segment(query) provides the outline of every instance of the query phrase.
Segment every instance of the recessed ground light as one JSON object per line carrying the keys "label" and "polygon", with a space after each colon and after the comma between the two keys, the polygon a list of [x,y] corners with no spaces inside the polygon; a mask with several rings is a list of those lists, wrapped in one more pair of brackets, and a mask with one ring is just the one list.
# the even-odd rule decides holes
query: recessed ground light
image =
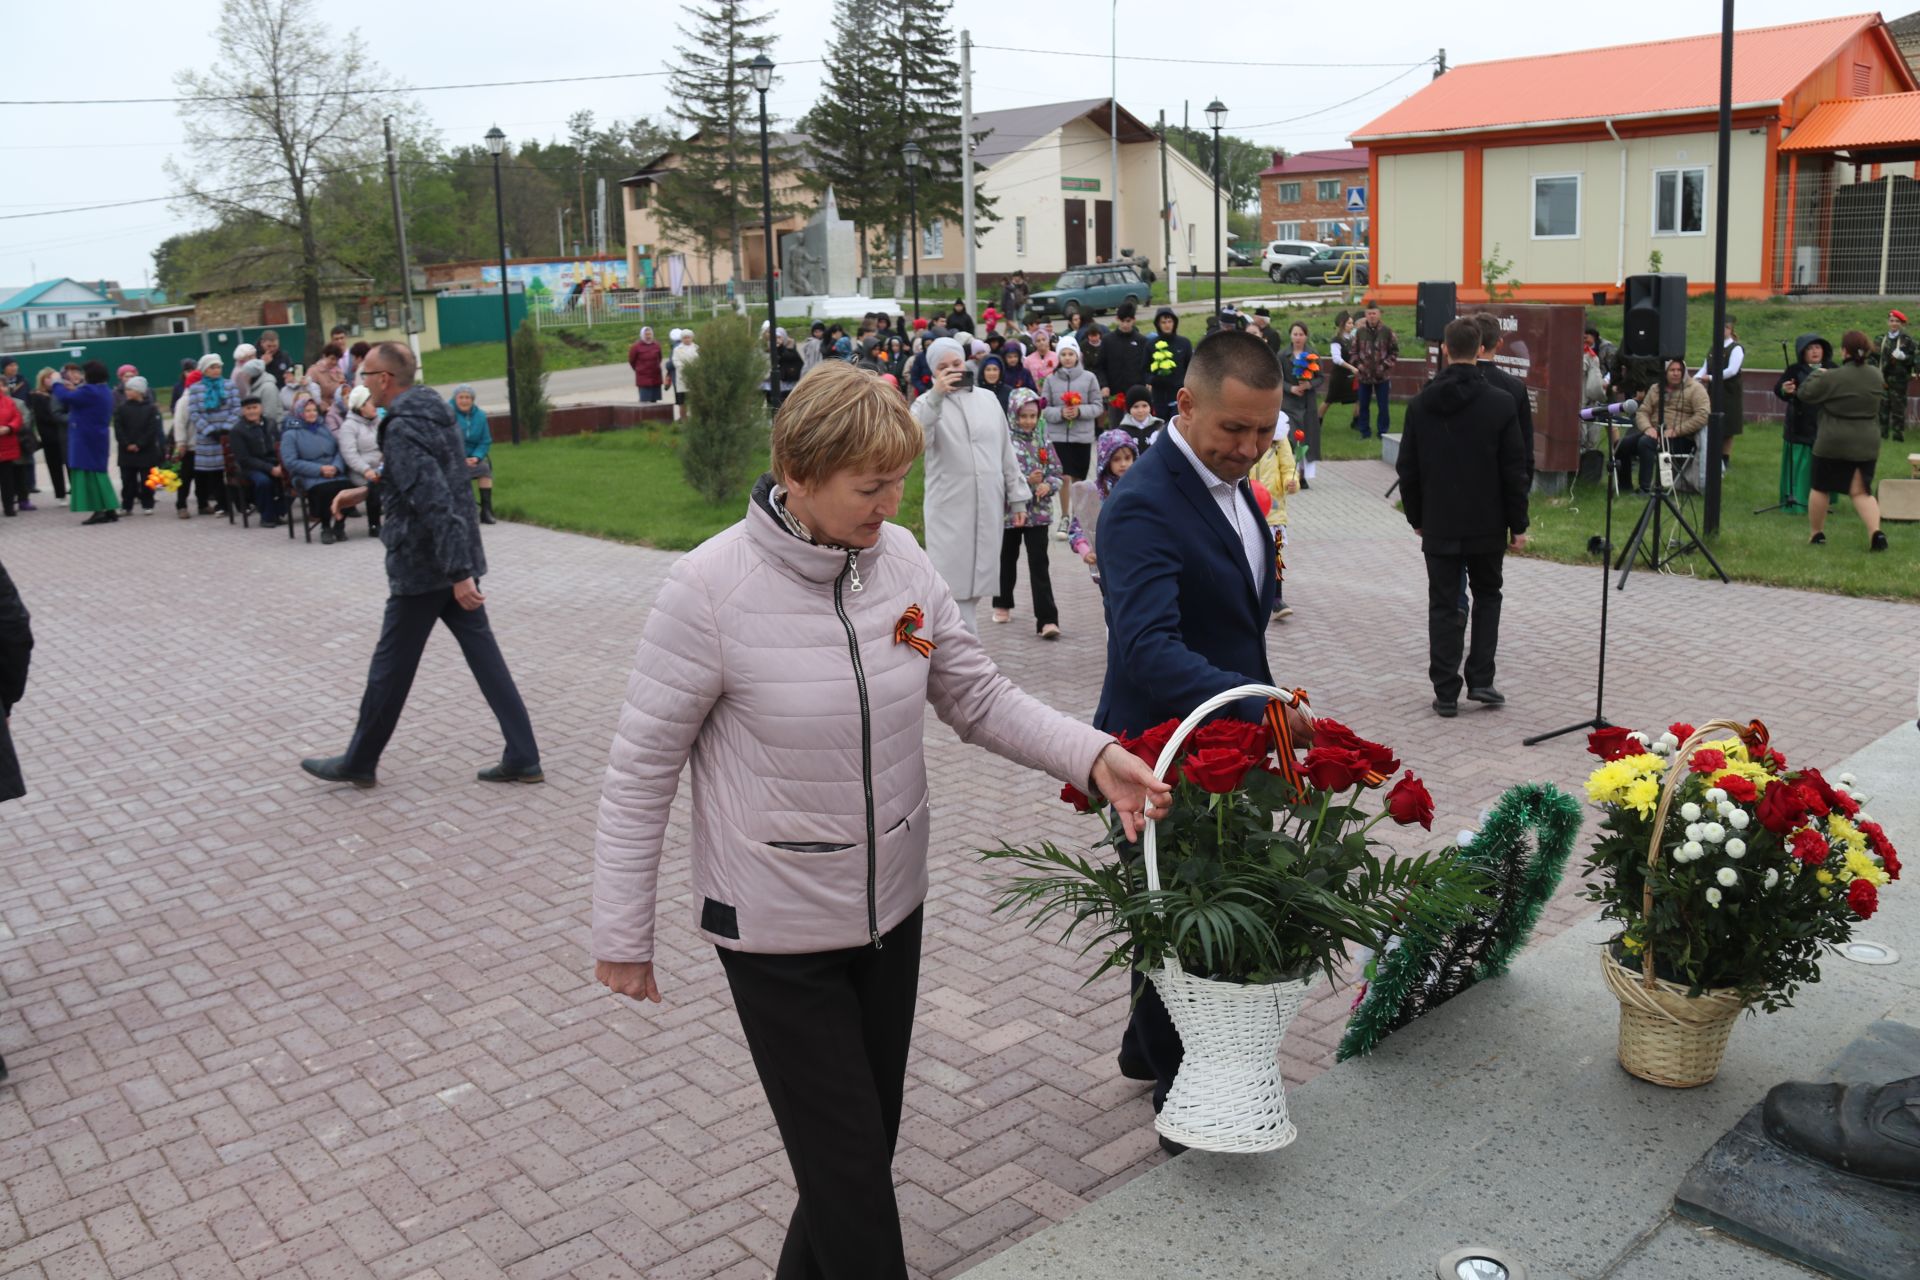
{"label": "recessed ground light", "polygon": [[1897,951],[1888,945],[1861,939],[1855,939],[1836,947],[1837,952],[1844,958],[1865,965],[1890,965],[1898,962],[1900,957]]}
{"label": "recessed ground light", "polygon": [[1527,1280],[1523,1266],[1508,1257],[1506,1251],[1487,1246],[1475,1245],[1456,1250],[1441,1258],[1436,1269],[1437,1280]]}

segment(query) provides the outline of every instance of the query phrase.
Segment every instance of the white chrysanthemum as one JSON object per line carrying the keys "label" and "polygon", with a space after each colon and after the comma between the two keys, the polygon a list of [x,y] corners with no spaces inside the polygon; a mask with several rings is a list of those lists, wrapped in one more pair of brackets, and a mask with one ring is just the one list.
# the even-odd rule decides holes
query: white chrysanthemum
{"label": "white chrysanthemum", "polygon": [[1697,803],[1687,802],[1682,805],[1680,812],[1683,819],[1688,822],[1697,822],[1703,814],[1701,808]]}
{"label": "white chrysanthemum", "polygon": [[1685,840],[1697,842],[1703,839],[1704,829],[1702,824],[1696,821],[1688,823],[1684,830]]}
{"label": "white chrysanthemum", "polygon": [[1764,887],[1771,890],[1779,881],[1779,872],[1774,869],[1769,869],[1766,873],[1764,880]]}
{"label": "white chrysanthemum", "polygon": [[1726,839],[1727,833],[1726,828],[1718,822],[1706,823],[1703,829],[1704,840],[1709,843],[1721,843]]}
{"label": "white chrysanthemum", "polygon": [[1705,798],[1708,803],[1717,805],[1727,799],[1727,792],[1722,788],[1714,787],[1705,791]]}
{"label": "white chrysanthemum", "polygon": [[1738,807],[1730,801],[1722,800],[1717,807],[1717,811],[1719,816],[1724,819],[1730,816]]}
{"label": "white chrysanthemum", "polygon": [[1705,890],[1705,896],[1706,900],[1711,907],[1718,908],[1721,903],[1723,896],[1719,888],[1710,887]]}
{"label": "white chrysanthemum", "polygon": [[1731,887],[1738,883],[1738,873],[1733,867],[1722,867],[1716,874],[1717,881],[1721,886]]}
{"label": "white chrysanthemum", "polygon": [[1649,745],[1652,740],[1647,734],[1641,731],[1631,731],[1628,736],[1632,739],[1638,741],[1643,747]]}
{"label": "white chrysanthemum", "polygon": [[1663,742],[1656,742],[1649,747],[1650,753],[1662,757],[1670,755],[1673,749]]}
{"label": "white chrysanthemum", "polygon": [[1736,807],[1727,817],[1728,824],[1735,830],[1744,830],[1750,825],[1751,817],[1747,812]]}
{"label": "white chrysanthemum", "polygon": [[1729,857],[1737,860],[1743,857],[1747,850],[1747,845],[1743,840],[1736,837],[1727,841],[1725,845],[1725,851]]}
{"label": "white chrysanthemum", "polygon": [[1703,856],[1704,850],[1701,844],[1696,841],[1689,840],[1682,845],[1678,855],[1686,861],[1696,860]]}
{"label": "white chrysanthemum", "polygon": [[1465,848],[1471,845],[1476,835],[1475,831],[1468,829],[1464,829],[1457,834],[1456,843],[1459,847]]}
{"label": "white chrysanthemum", "polygon": [[1856,780],[1856,776],[1849,772],[1844,772],[1837,776],[1840,783],[1847,786],[1852,786]]}

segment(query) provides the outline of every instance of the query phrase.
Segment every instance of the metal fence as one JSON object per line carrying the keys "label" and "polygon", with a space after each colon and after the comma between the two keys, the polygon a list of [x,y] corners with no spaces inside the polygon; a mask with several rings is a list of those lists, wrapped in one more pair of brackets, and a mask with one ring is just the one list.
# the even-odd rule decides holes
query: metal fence
{"label": "metal fence", "polygon": [[1920,183],[1900,174],[1869,181],[1859,167],[1823,158],[1802,158],[1795,176],[1783,167],[1777,178],[1774,277],[1787,280],[1789,293],[1884,295],[1920,291]]}
{"label": "metal fence", "polygon": [[738,285],[685,285],[678,296],[664,290],[585,291],[568,306],[564,297],[545,295],[530,299],[529,313],[536,328],[652,325],[681,321],[689,324],[735,310],[736,304],[752,307],[765,305],[765,282],[749,282]]}

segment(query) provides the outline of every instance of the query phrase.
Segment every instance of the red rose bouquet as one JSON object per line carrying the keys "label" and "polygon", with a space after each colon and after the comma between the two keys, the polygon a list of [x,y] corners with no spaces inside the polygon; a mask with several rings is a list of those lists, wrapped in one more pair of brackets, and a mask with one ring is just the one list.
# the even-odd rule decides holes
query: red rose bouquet
{"label": "red rose bouquet", "polygon": [[[1317,720],[1312,747],[1303,753],[1275,743],[1276,706],[1266,725],[1226,718],[1204,722],[1187,737],[1165,767],[1175,793],[1170,815],[1157,823],[1156,846],[1162,888],[1150,891],[1139,846],[1129,845],[1102,803],[1068,787],[1062,800],[1105,821],[1104,845],[1118,856],[1098,861],[1048,845],[1033,850],[1003,846],[982,856],[1015,863],[1023,873],[1006,882],[998,909],[1028,909],[1036,926],[1059,919],[1067,937],[1086,929],[1085,950],[1102,955],[1094,976],[1120,966],[1153,972],[1171,955],[1191,974],[1240,982],[1279,982],[1337,969],[1350,945],[1377,946],[1383,935],[1442,931],[1466,912],[1487,907],[1479,880],[1457,865],[1458,850],[1397,858],[1372,834],[1383,821],[1431,830],[1433,800],[1411,770],[1395,782],[1401,764],[1394,751],[1330,719]],[[1170,720],[1120,744],[1157,767],[1181,723]]]}
{"label": "red rose bouquet", "polygon": [[[1587,780],[1588,796],[1606,815],[1586,867],[1590,883],[1586,896],[1622,927],[1613,947],[1618,964],[1638,972],[1651,949],[1656,977],[1685,987],[1692,998],[1717,989],[1735,992],[1740,1004],[1770,1011],[1789,1006],[1799,985],[1818,981],[1820,953],[1847,941],[1856,922],[1874,914],[1880,891],[1900,876],[1900,857],[1883,829],[1864,811],[1865,799],[1849,774],[1830,784],[1816,768],[1792,769],[1756,721],[1743,733],[1676,723],[1657,737],[1610,727],[1589,735],[1589,750],[1604,761]],[[1664,789],[1671,781],[1675,787],[1657,834],[1659,857],[1649,866]]]}

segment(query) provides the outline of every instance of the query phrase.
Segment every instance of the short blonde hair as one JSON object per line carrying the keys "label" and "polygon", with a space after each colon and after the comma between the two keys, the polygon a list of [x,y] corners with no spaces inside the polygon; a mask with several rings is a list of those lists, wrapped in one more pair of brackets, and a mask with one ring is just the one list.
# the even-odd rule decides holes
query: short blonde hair
{"label": "short blonde hair", "polygon": [[902,393],[876,374],[842,362],[828,362],[809,371],[789,394],[773,422],[771,445],[772,472],[778,482],[814,484],[846,469],[888,473],[906,468],[924,452],[924,432],[912,418]]}

